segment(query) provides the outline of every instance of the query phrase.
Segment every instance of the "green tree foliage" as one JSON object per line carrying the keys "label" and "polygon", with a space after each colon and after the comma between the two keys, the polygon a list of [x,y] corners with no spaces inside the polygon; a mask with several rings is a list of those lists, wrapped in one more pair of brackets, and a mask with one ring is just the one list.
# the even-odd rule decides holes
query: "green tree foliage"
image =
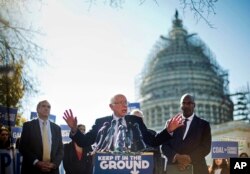
{"label": "green tree foliage", "polygon": [[19,107],[20,105],[20,99],[24,96],[25,88],[24,84],[22,80],[22,76],[23,64],[24,64],[22,60],[18,60],[20,61],[12,64],[9,64],[3,67],[2,66],[2,70],[0,80],[0,103],[5,106],[12,107]]}

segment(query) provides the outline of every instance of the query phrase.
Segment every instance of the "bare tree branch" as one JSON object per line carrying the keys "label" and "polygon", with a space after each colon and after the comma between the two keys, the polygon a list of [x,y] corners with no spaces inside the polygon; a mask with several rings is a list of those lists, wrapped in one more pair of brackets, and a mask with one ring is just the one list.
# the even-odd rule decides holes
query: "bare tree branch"
{"label": "bare tree branch", "polygon": [[218,1],[216,0],[179,0],[184,12],[187,8],[192,12],[193,12],[194,16],[198,22],[201,18],[209,27],[214,28],[213,24],[207,19],[211,16],[209,15],[215,15],[215,3]]}
{"label": "bare tree branch", "polygon": [[[209,17],[216,14],[215,11],[215,5],[218,0],[179,0],[180,4],[183,9],[183,12],[187,11],[185,10],[189,10],[194,13],[193,14],[197,22],[200,20],[206,21],[205,22],[209,27],[214,28],[213,24],[209,21]],[[103,2],[103,3],[108,5],[113,8],[122,8],[123,6],[126,2],[126,0],[88,0],[84,2],[90,3],[89,4],[89,10],[91,9],[93,5],[95,5],[99,2]],[[136,2],[139,2],[139,5],[143,5],[146,1],[147,0],[136,0],[138,1],[133,0]],[[150,0],[155,2],[155,4],[160,5],[157,0]]]}

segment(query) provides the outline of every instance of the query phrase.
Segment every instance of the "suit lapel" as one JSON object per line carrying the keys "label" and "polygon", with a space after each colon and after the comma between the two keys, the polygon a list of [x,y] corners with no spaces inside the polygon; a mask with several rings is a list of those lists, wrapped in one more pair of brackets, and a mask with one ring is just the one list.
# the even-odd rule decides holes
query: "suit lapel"
{"label": "suit lapel", "polygon": [[[51,122],[50,122],[51,136],[51,154],[53,154],[54,147],[53,149],[54,146],[55,148],[54,143],[56,142],[54,142],[56,135],[55,128]],[[53,137],[54,137],[54,138],[53,139]]]}
{"label": "suit lapel", "polygon": [[39,121],[37,118],[36,121],[35,119],[33,125],[33,129],[32,129],[34,134],[37,135],[38,138],[37,139],[38,143],[36,144],[38,145],[37,148],[40,152],[42,154],[43,145],[42,147],[43,142],[42,144],[42,138],[40,126]]}
{"label": "suit lapel", "polygon": [[113,119],[113,115],[112,115],[108,117],[107,121],[111,124],[111,123]]}

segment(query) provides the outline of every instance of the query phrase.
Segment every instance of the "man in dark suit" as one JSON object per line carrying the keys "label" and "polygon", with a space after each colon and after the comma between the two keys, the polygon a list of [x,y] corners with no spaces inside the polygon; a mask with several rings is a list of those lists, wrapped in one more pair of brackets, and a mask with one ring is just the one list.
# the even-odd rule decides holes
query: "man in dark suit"
{"label": "man in dark suit", "polygon": [[181,115],[186,122],[185,126],[181,127],[177,129],[173,132],[173,138],[169,141],[162,145],[162,151],[164,155],[168,158],[168,164],[176,164],[179,170],[183,170],[191,164],[193,165],[193,174],[208,174],[208,170],[205,159],[205,156],[209,154],[211,146],[211,133],[210,124],[206,121],[200,118],[194,114],[195,103],[193,95],[188,94],[184,94],[181,98],[180,102],[180,106],[183,112],[176,115]]}
{"label": "man in dark suit", "polygon": [[38,118],[24,123],[22,132],[20,140],[19,150],[23,157],[21,172],[23,174],[31,173],[38,174],[59,174],[59,166],[62,160],[63,156],[63,147],[61,131],[60,127],[54,123],[49,121],[48,116],[49,118],[51,106],[48,101],[44,100],[39,102],[37,106],[37,110]]}
{"label": "man in dark suit", "polygon": [[152,146],[158,145],[170,139],[172,137],[169,133],[174,131],[178,127],[182,126],[181,119],[180,117],[176,117],[171,120],[167,128],[163,130],[155,136],[150,133],[147,129],[141,118],[129,115],[127,115],[128,111],[128,103],[126,97],[122,94],[117,94],[111,98],[109,106],[113,112],[112,116],[108,116],[96,119],[95,123],[92,127],[86,134],[82,134],[77,128],[77,118],[73,116],[72,110],[66,110],[63,117],[66,122],[71,129],[71,137],[78,145],[82,147],[86,147],[91,145],[95,143],[99,130],[104,126],[106,122],[110,125],[112,120],[116,120],[114,128],[114,140],[116,136],[118,128],[118,119],[121,118],[122,120],[122,125],[127,126],[137,124],[142,135],[142,137],[145,143]]}

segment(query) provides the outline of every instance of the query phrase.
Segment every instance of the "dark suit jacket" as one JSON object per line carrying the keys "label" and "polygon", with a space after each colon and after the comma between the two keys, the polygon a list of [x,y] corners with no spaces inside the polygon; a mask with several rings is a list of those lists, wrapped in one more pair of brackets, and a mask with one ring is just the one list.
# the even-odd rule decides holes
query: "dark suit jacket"
{"label": "dark suit jacket", "polygon": [[[22,132],[20,140],[19,150],[23,157],[23,159],[21,171],[22,174],[32,173],[36,174],[40,174],[43,173],[39,171],[38,168],[33,165],[34,160],[37,159],[41,161],[42,159],[43,151],[42,138],[38,119],[35,119],[24,123]],[[63,156],[63,147],[62,140],[61,129],[59,126],[52,122],[50,122],[52,139],[51,152],[51,162],[55,164],[57,166],[56,169],[51,171],[50,174],[59,174],[59,168],[58,168],[62,160]]]}
{"label": "dark suit jacket", "polygon": [[88,156],[88,153],[92,150],[91,147],[83,149],[82,159],[80,161],[77,157],[76,151],[75,148],[74,143],[71,141],[70,143],[64,144],[64,150],[63,165],[66,173],[64,174],[91,174],[92,168],[92,161],[91,156]]}
{"label": "dark suit jacket", "polygon": [[[154,135],[148,131],[145,125],[140,117],[130,115],[126,115],[125,118],[127,125],[131,124],[138,123],[140,131],[141,131],[144,142],[148,145],[152,146],[156,146],[161,144],[171,138],[171,134],[170,136],[169,134],[166,129],[165,129],[158,134],[156,135]],[[76,134],[72,136],[71,134],[71,137],[78,145],[82,147],[86,147],[91,145],[94,144],[97,136],[98,132],[105,122],[109,122],[111,126],[111,122],[113,118],[112,116],[108,116],[97,119],[96,119],[95,123],[92,127],[92,129],[85,134],[83,134],[78,130]]]}
{"label": "dark suit jacket", "polygon": [[171,164],[176,153],[181,154],[186,154],[190,155],[192,161],[194,172],[194,174],[208,174],[208,170],[205,159],[205,156],[209,154],[211,147],[211,133],[210,126],[208,122],[200,118],[195,115],[192,121],[186,136],[184,140],[182,138],[181,133],[181,129],[179,129],[175,130],[173,134],[173,138],[169,141],[162,145],[162,151],[164,155],[168,158],[168,163]]}

